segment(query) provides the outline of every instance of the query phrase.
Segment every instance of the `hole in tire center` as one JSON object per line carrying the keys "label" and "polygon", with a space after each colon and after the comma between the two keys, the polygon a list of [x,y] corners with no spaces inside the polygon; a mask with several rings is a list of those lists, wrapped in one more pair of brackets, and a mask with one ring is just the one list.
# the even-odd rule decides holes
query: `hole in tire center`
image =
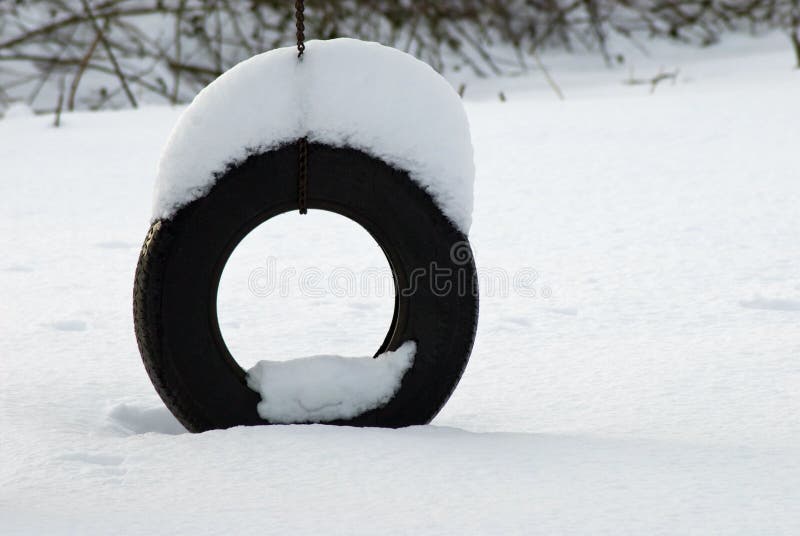
{"label": "hole in tire center", "polygon": [[217,313],[220,331],[228,350],[239,365],[246,371],[261,360],[281,361],[313,355],[372,356],[383,342],[392,321],[395,289],[389,264],[382,250],[369,233],[355,222],[335,213],[311,209],[304,217],[292,211],[274,217],[255,228],[235,248],[224,267],[217,295]]}

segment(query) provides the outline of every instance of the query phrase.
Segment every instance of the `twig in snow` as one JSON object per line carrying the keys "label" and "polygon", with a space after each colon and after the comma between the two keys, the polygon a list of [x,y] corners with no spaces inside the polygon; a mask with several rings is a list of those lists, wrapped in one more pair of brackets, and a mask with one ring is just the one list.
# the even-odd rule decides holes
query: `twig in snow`
{"label": "twig in snow", "polygon": [[537,51],[535,49],[531,51],[531,53],[538,67],[542,72],[546,80],[550,86],[556,94],[560,100],[564,100],[564,96],[560,88],[555,81],[551,76],[547,68],[545,67],[540,58]]}
{"label": "twig in snow", "polygon": [[63,108],[64,101],[65,83],[65,75],[61,75],[59,82],[59,91],[54,120],[54,127],[56,128],[60,127],[61,121],[61,115]]}
{"label": "twig in snow", "polygon": [[658,73],[650,79],[634,78],[632,70],[628,80],[623,82],[627,85],[650,85],[650,94],[654,93],[659,83],[666,80],[672,80],[673,86],[676,81],[679,74],[679,69],[676,68],[673,72],[664,72],[663,69],[659,69]]}

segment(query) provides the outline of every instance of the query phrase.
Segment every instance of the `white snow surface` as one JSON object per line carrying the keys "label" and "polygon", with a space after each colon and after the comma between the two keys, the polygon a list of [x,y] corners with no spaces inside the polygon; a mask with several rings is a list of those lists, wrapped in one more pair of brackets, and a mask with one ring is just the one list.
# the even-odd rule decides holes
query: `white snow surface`
{"label": "white snow surface", "polygon": [[338,419],[349,419],[387,403],[399,389],[402,378],[413,362],[416,346],[413,341],[406,341],[395,351],[385,352],[376,357],[351,358],[331,355],[314,356],[283,361],[262,360],[248,371],[248,386],[260,393],[262,399],[257,408],[260,416],[274,423],[326,422]]}
{"label": "white snow surface", "polygon": [[[60,130],[42,115],[0,121],[0,535],[302,534],[800,535],[800,329],[800,162],[797,157],[800,77],[785,35],[756,40],[732,38],[705,50],[650,45],[650,57],[626,51],[626,66],[608,70],[597,57],[546,55],[543,59],[567,97],[559,102],[540,75],[467,82],[464,104],[472,127],[477,177],[472,242],[482,283],[480,320],[472,358],[455,393],[430,426],[388,430],[309,425],[278,425],[187,434],[158,399],[141,363],[133,331],[131,291],[137,256],[150,220],[153,168],[181,109],[145,108],[135,111],[63,114]],[[247,277],[275,251],[289,267],[303,260],[326,272],[339,265],[361,273],[381,252],[362,249],[365,231],[323,211],[276,217],[225,271],[228,286],[219,307],[224,336],[254,360],[318,354],[366,355],[380,345],[392,315],[392,296],[303,295],[294,284],[283,295],[253,296]],[[662,67],[681,70],[677,83],[663,82],[657,89],[623,84],[632,66],[637,77],[653,76]],[[516,274],[535,269],[531,287],[504,292],[498,274]]]}
{"label": "white snow surface", "polygon": [[264,152],[306,136],[310,141],[358,149],[403,170],[430,194],[446,216],[464,233],[469,232],[473,203],[474,164],[468,122],[459,97],[450,84],[429,66],[406,53],[377,43],[342,38],[326,41],[308,41],[302,61],[298,61],[296,48],[290,47],[273,50],[253,57],[236,65],[200,92],[178,121],[161,156],[155,190],[153,219],[169,219],[178,208],[205,194],[228,167],[244,161],[251,154]]}

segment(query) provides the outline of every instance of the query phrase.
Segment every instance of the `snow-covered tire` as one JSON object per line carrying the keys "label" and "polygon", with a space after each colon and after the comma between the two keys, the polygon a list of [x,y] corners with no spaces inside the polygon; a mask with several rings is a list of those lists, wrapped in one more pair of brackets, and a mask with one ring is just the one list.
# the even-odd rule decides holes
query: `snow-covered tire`
{"label": "snow-covered tire", "polygon": [[[227,172],[206,195],[182,207],[172,218],[154,221],[144,242],[136,272],[134,292],[134,318],[138,344],[147,371],[162,400],[188,430],[196,432],[233,426],[268,424],[256,411],[260,396],[246,385],[246,373],[231,356],[220,333],[216,307],[218,286],[225,263],[238,243],[256,226],[276,215],[297,209],[298,150],[296,145],[289,145],[252,157]],[[406,373],[396,394],[387,404],[347,420],[334,421],[330,424],[395,427],[427,423],[436,415],[452,393],[468,361],[475,334],[478,313],[477,274],[467,238],[441,211],[432,198],[403,172],[354,149],[309,144],[309,208],[338,212],[363,226],[382,248],[394,273],[397,292],[392,325],[378,353],[398,348],[405,340],[416,340],[417,349],[413,365]]]}

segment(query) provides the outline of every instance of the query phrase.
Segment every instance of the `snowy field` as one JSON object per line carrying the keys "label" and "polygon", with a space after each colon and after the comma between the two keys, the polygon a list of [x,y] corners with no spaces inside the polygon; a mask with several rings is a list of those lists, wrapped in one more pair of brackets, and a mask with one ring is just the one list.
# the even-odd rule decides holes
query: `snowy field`
{"label": "snowy field", "polygon": [[[567,99],[560,102],[540,76],[469,82],[464,93],[478,166],[471,238],[483,284],[480,322],[473,356],[457,391],[432,425],[399,430],[277,426],[186,434],[156,396],[138,356],[131,317],[131,288],[139,247],[148,226],[156,161],[180,109],[65,114],[61,130],[52,128],[52,117],[11,117],[0,122],[0,534],[405,534],[800,534],[800,77],[784,36],[733,40],[710,50],[656,47],[650,57],[631,51],[624,66],[607,71],[596,57],[544,57]],[[253,274],[276,273],[388,270],[365,232],[336,215],[312,213],[305,217],[287,213],[253,232],[236,252],[223,275],[219,307],[223,336],[241,364],[319,354],[370,355],[378,347],[391,320],[391,292],[339,292],[341,288],[303,288],[289,276],[286,291],[264,292]],[[625,85],[631,65],[637,78],[679,68],[678,82],[663,81],[651,96],[649,87]],[[514,285],[514,275],[536,273],[533,286]]]}

